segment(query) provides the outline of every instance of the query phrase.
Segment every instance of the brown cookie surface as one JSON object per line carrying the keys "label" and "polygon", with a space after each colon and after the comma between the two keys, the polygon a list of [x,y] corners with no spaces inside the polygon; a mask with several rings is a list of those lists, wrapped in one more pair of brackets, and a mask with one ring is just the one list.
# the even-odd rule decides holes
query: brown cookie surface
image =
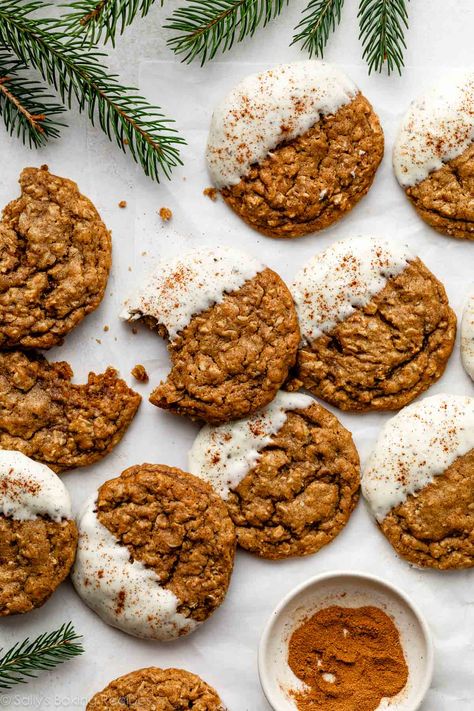
{"label": "brown cookie surface", "polygon": [[96,694],[89,702],[86,707],[87,711],[108,711],[115,708],[128,708],[140,711],[185,711],[189,710],[198,711],[226,711],[216,691],[196,675],[182,669],[162,669],[151,667],[131,672],[113,681],[102,691]]}
{"label": "brown cookie surface", "polygon": [[75,521],[65,520],[58,522],[50,520],[47,517],[24,521],[16,520],[0,515],[0,616],[4,616],[28,612],[43,605],[68,574],[74,561],[78,535]]}
{"label": "brown cookie surface", "polygon": [[99,305],[104,294],[111,263],[111,242],[109,233],[91,201],[81,194],[74,182],[51,174],[45,167],[24,169],[20,175],[21,197],[5,206],[0,227],[0,346],[48,349],[62,342],[66,334]]}
{"label": "brown cookie surface", "polygon": [[366,306],[356,309],[352,315],[337,324],[331,331],[320,336],[300,349],[295,369],[296,379],[289,383],[289,389],[303,385],[315,395],[343,410],[363,411],[399,409],[423,392],[441,377],[453,348],[456,332],[456,317],[449,305],[444,287],[419,259],[414,259],[400,274],[388,280],[383,290],[374,296]]}
{"label": "brown cookie surface", "polygon": [[[211,423],[218,423],[245,416],[270,402],[286,378],[295,360],[300,336],[297,316],[290,292],[280,277],[270,269],[266,268],[244,283],[241,288],[225,295],[223,301],[193,316],[190,322],[168,346],[173,367],[166,381],[158,386],[150,396],[150,401],[156,406]],[[155,326],[157,320],[147,319],[150,325]]]}
{"label": "brown cookie surface", "polygon": [[285,141],[283,129],[281,143],[259,164],[252,166],[249,172],[237,185],[223,188],[221,192],[227,204],[250,226],[271,237],[297,237],[326,228],[352,209],[370,188],[384,152],[384,137],[378,118],[367,99],[359,92],[351,102],[339,108],[335,114],[322,117],[309,131],[291,141]]}
{"label": "brown cookie surface", "polygon": [[179,602],[177,612],[198,622],[205,621],[223,601],[228,588],[233,567],[235,547],[235,530],[224,504],[209,485],[188,473],[163,465],[143,464],[131,467],[123,472],[120,477],[110,480],[101,486],[96,506],[98,519],[130,553],[133,560],[138,560],[157,574],[161,586],[173,592]]}
{"label": "brown cookie surface", "polygon": [[141,398],[120,379],[114,369],[110,368],[103,374],[90,373],[87,384],[79,385],[71,383],[73,372],[66,362],[49,363],[41,356],[12,351],[0,353],[0,448],[20,451],[35,460],[46,464],[56,471],[60,471],[91,464],[106,455],[120,441],[138,408]]}

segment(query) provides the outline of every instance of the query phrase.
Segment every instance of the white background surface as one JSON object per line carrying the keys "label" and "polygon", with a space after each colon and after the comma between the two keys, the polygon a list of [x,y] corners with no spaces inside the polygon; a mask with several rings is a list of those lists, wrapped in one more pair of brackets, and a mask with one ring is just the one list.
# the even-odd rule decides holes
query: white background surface
{"label": "white background surface", "polygon": [[[208,182],[203,157],[207,127],[214,102],[246,73],[277,63],[306,57],[296,47],[288,48],[303,2],[296,1],[268,28],[206,68],[181,66],[166,48],[161,22],[177,3],[170,0],[132,27],[111,53],[110,65],[129,83],[139,82],[141,91],[173,118],[190,145],[183,151],[184,167],[176,171],[172,182],[155,185],[97,131],[89,126],[85,118],[72,114],[61,141],[36,154],[0,133],[1,158],[0,199],[1,205],[17,195],[17,176],[24,165],[48,163],[52,172],[72,178],[95,203],[113,234],[114,262],[105,300],[99,310],[86,319],[49,358],[69,360],[75,372],[75,382],[82,382],[89,370],[99,371],[112,363],[131,384],[130,370],[137,361],[145,364],[151,379],[148,385],[133,384],[145,397],[138,415],[117,450],[96,466],[64,474],[76,511],[101,482],[116,476],[129,465],[150,460],[186,468],[186,453],[199,427],[160,411],[147,402],[147,395],[169,368],[166,348],[158,337],[142,328],[136,336],[117,319],[122,300],[158,256],[203,243],[234,244],[262,258],[289,281],[304,261],[339,238],[369,233],[406,240],[445,284],[453,307],[460,317],[465,292],[473,276],[474,245],[444,238],[421,223],[396,184],[391,169],[391,147],[398,120],[411,99],[448,67],[473,65],[474,8],[469,0],[419,0],[409,6],[411,24],[404,77],[367,76],[357,37],[355,0],[347,0],[342,24],[328,46],[327,59],[343,66],[371,101],[381,118],[386,137],[386,154],[369,195],[346,218],[324,233],[288,242],[271,240],[249,230],[221,203],[213,203],[201,195]],[[23,617],[0,621],[0,647],[54,628],[70,618],[84,637],[86,655],[0,697],[0,707],[84,709],[87,699],[115,677],[144,665],[179,666],[198,673],[216,687],[231,711],[268,711],[257,677],[257,644],[263,627],[273,607],[292,587],[316,573],[343,568],[373,572],[399,585],[425,611],[436,641],[436,670],[432,687],[422,711],[471,711],[474,707],[474,571],[442,573],[415,570],[398,558],[376,528],[362,501],[344,531],[333,543],[312,558],[269,563],[239,551],[229,594],[223,606],[193,636],[168,644],[139,641],[109,627],[83,605],[67,581],[42,609]],[[352,430],[363,460],[367,455],[387,415],[340,415],[341,422]],[[474,394],[474,387],[461,369],[458,342],[445,375],[430,391]],[[156,214],[161,205],[173,209],[172,227],[183,237],[173,235]],[[118,209],[119,200],[127,200],[127,209]]]}

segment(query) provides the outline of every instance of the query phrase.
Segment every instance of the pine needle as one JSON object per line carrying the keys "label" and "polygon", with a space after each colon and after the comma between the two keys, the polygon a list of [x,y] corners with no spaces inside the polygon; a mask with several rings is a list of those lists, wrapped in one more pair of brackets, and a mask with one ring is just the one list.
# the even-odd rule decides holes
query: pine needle
{"label": "pine needle", "polygon": [[81,655],[85,651],[80,642],[81,636],[77,634],[71,622],[69,622],[53,632],[40,634],[32,643],[28,637],[22,642],[16,644],[0,658],[0,689],[9,689],[16,684],[27,682],[29,678],[36,678],[41,671],[48,670],[74,657]]}
{"label": "pine needle", "polygon": [[199,57],[202,65],[207,61],[213,59],[219,50],[223,52],[230,50],[235,41],[240,42],[245,38],[253,36],[258,27],[264,27],[273,19],[279,15],[289,0],[186,0],[185,4],[175,10],[165,23],[164,27],[178,33],[167,41],[174,54],[183,55],[183,61],[190,62]]}
{"label": "pine needle", "polygon": [[[114,47],[117,35],[122,35],[128,26],[132,24],[136,18],[146,16],[156,0],[76,0],[66,4],[64,9],[72,11],[67,13],[61,18],[61,23],[64,27],[69,29],[71,33],[80,35],[86,40],[93,44],[97,44],[101,39],[106,43],[110,41]],[[164,0],[158,0],[162,6]]]}
{"label": "pine needle", "polygon": [[302,42],[302,49],[306,50],[310,57],[316,56],[323,58],[325,48],[331,33],[335,31],[336,27],[340,22],[344,0],[311,0],[303,12],[303,17],[300,22],[295,28],[296,33],[293,38],[292,44]]}
{"label": "pine needle", "polygon": [[404,31],[408,26],[407,0],[361,0],[358,13],[360,30],[359,38],[363,41],[363,56],[369,67],[369,75],[373,70],[381,72],[385,65],[389,74],[396,69],[400,75],[404,64],[404,50],[406,46],[404,35]]}

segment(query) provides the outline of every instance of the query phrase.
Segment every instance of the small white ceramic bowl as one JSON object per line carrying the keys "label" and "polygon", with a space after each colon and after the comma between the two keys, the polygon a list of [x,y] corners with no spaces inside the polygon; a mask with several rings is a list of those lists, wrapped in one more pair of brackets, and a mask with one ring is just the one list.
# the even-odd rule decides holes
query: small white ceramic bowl
{"label": "small white ceramic bowl", "polygon": [[271,615],[260,641],[258,664],[260,679],[266,698],[275,711],[297,711],[296,705],[290,694],[291,690],[302,689],[302,682],[296,678],[287,663],[288,643],[292,633],[306,617],[331,604],[346,607],[377,606],[387,613],[394,621],[400,633],[401,642],[409,670],[409,678],[406,686],[398,695],[389,699],[382,699],[377,711],[416,711],[421,703],[429,688],[433,673],[433,644],[430,631],[424,617],[402,591],[377,577],[361,573],[338,571],[313,577],[290,592],[280,603]]}

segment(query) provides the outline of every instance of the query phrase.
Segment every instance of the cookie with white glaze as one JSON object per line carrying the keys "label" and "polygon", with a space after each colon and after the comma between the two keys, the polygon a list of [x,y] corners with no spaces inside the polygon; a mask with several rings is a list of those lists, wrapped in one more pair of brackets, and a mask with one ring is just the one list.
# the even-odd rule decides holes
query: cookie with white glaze
{"label": "cookie with white glaze", "polygon": [[456,317],[449,305],[444,286],[409,249],[399,243],[368,237],[353,237],[336,243],[312,259],[298,274],[292,289],[299,317],[302,339],[295,369],[295,379],[287,385],[291,390],[302,385],[315,395],[344,410],[360,411],[401,409],[441,377],[453,348],[456,331]]}
{"label": "cookie with white glaze", "polygon": [[364,470],[362,480],[362,491],[382,531],[399,554],[413,564],[442,570],[474,567],[474,398],[451,395],[437,395],[415,403],[404,409],[389,421],[382,431]]}
{"label": "cookie with white glaze", "polygon": [[105,482],[84,509],[79,521],[79,545],[72,577],[75,588],[85,603],[107,623],[137,637],[162,640],[169,640],[190,633],[206,620],[223,601],[227,591],[233,566],[235,547],[235,530],[224,503],[207,483],[183,471],[163,465],[143,464],[130,467],[117,478]]}
{"label": "cookie with white glaze", "polygon": [[215,110],[211,122],[207,150],[207,161],[213,184],[219,189],[227,204],[249,225],[264,234],[273,237],[297,237],[325,228],[342,217],[367,193],[383,155],[384,144],[383,133],[377,116],[368,101],[353,82],[336,67],[316,59],[277,66],[267,71],[244,78],[223,100]]}
{"label": "cookie with white glaze", "polygon": [[215,427],[206,425],[198,435],[189,454],[189,467],[191,472],[209,482],[225,501],[236,528],[238,545],[262,557],[276,559],[313,554],[333,540],[347,523],[359,497],[359,458],[350,434],[331,413],[321,406],[310,396],[298,393],[280,392],[270,405],[245,419]]}
{"label": "cookie with white glaze", "polygon": [[413,102],[402,121],[394,147],[393,160],[396,177],[421,218],[438,232],[461,239],[474,239],[474,71],[463,71],[447,77]]}
{"label": "cookie with white glaze", "polygon": [[234,249],[220,247],[201,249],[159,264],[147,283],[126,303],[122,317],[129,321],[142,320],[169,340],[168,348],[173,367],[167,378],[151,394],[150,401],[155,405],[181,415],[213,423],[219,423],[245,416],[270,402],[286,378],[295,361],[300,336],[297,315],[290,292],[280,277],[259,261]]}
{"label": "cookie with white glaze", "polygon": [[86,711],[108,711],[117,707],[122,707],[138,711],[226,711],[226,710],[216,691],[198,676],[187,671],[179,669],[162,669],[151,667],[134,671],[118,678],[113,681],[104,689],[96,694],[87,704]]}
{"label": "cookie with white glaze", "polygon": [[461,327],[461,353],[463,366],[468,375],[474,380],[474,287],[468,296],[463,312]]}
{"label": "cookie with white glaze", "polygon": [[74,561],[77,542],[77,528],[72,516],[71,503],[67,489],[54,472],[45,465],[35,462],[18,451],[0,451],[0,617],[29,612],[43,605],[67,576]]}

